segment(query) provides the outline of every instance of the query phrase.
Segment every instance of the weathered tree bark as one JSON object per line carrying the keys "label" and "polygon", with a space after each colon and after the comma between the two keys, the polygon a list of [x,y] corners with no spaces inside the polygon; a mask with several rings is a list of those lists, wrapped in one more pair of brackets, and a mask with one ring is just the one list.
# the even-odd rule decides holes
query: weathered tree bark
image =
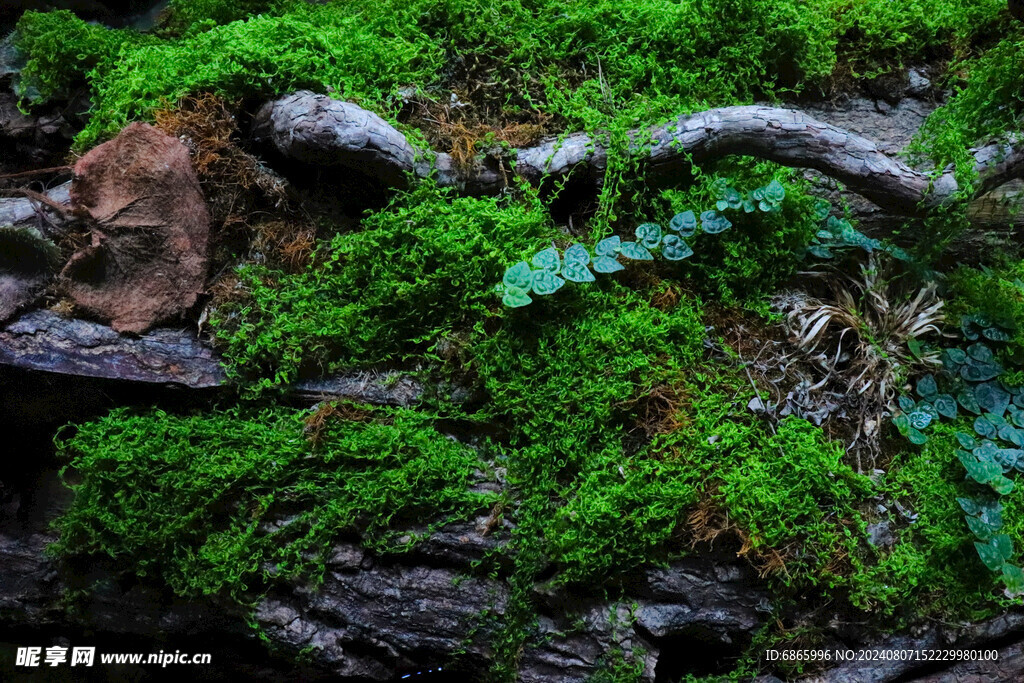
{"label": "weathered tree bark", "polygon": [[[404,674],[438,667],[455,668],[462,680],[480,680],[495,657],[490,645],[508,605],[508,586],[501,578],[474,574],[469,566],[500,542],[479,533],[479,521],[449,526],[433,534],[409,554],[384,558],[351,542],[336,544],[323,584],[314,589],[300,584],[281,585],[260,601],[253,616],[265,635],[286,657],[307,650],[309,667],[300,678],[386,682]],[[614,601],[565,590],[553,595],[538,586],[533,594],[543,613],[521,651],[517,679],[529,683],[581,683],[597,672],[614,651],[643,664],[642,682],[677,680],[686,673],[707,674],[710,656],[723,657],[723,669],[748,646],[755,631],[772,615],[760,607],[767,593],[747,565],[724,557],[700,556],[637,572],[623,587],[623,598]],[[30,624],[35,630],[84,628],[108,643],[137,635],[155,652],[155,638],[181,650],[183,639],[208,638],[214,673],[223,678],[248,665],[252,680],[280,680],[254,662],[238,656],[240,644],[252,639],[240,610],[206,600],[183,600],[137,584],[127,586],[114,581],[115,566],[92,566],[88,581],[93,589],[79,609],[69,615],[63,594],[67,588],[82,587],[76,573],[42,552],[54,538],[44,532],[0,533],[0,613],[0,632]],[[874,642],[833,640],[836,649],[894,651],[971,648],[1000,650],[998,661],[930,662],[887,656],[841,664],[803,680],[807,683],[863,683],[1015,680],[1024,659],[1024,614],[1017,612],[962,628],[934,626],[918,637],[896,636]],[[46,645],[35,635],[22,645]],[[6,639],[24,637],[13,631]],[[780,679],[762,676],[763,683]]]}
{"label": "weathered tree bark", "polygon": [[[921,216],[950,201],[959,189],[951,167],[927,174],[885,154],[870,140],[815,119],[799,111],[761,106],[719,108],[680,117],[666,124],[631,133],[630,152],[643,160],[649,176],[675,175],[692,164],[729,155],[755,156],[789,166],[818,170],[889,211],[903,216]],[[449,155],[415,148],[402,133],[373,113],[356,106],[305,90],[268,103],[257,114],[253,131],[255,138],[272,143],[281,154],[301,162],[348,167],[370,175],[389,185],[401,185],[410,174],[419,177],[435,176],[440,185],[458,187],[471,194],[493,194],[508,186],[514,174],[536,184],[545,178],[559,178],[575,172],[598,178],[607,167],[607,142],[581,132],[514,151],[514,173],[495,159],[476,160],[470,168],[458,169]],[[1024,174],[1024,151],[1010,144],[992,144],[973,150],[978,179],[971,193],[977,197]]]}
{"label": "weathered tree bark", "polygon": [[[146,383],[169,384],[194,389],[208,389],[227,385],[228,379],[217,354],[211,346],[186,330],[158,329],[137,337],[124,336],[104,325],[90,321],[63,318],[50,311],[32,311],[0,328],[0,364],[23,369],[86,377]],[[354,372],[300,382],[289,388],[290,395],[298,401],[312,402],[326,398],[349,398],[375,404],[408,406],[416,402],[422,394],[422,386],[410,377],[399,373]]]}

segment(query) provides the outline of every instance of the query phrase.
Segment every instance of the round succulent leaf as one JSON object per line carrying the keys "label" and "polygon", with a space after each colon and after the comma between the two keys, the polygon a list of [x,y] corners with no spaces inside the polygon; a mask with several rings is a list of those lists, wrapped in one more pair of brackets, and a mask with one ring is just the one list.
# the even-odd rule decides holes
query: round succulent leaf
{"label": "round succulent leaf", "polygon": [[759,201],[765,198],[765,187],[759,187],[754,190],[751,194],[752,198]]}
{"label": "round succulent leaf", "polygon": [[940,415],[949,419],[955,419],[957,415],[957,401],[950,395],[946,394],[942,394],[935,397],[933,404]]}
{"label": "round succulent leaf", "polygon": [[937,421],[940,417],[940,414],[933,404],[927,401],[920,401],[918,404],[916,409],[923,412],[927,413],[933,421]]}
{"label": "round succulent leaf", "polygon": [[627,241],[620,244],[620,253],[627,258],[634,260],[653,260],[653,255],[642,245],[635,242]]}
{"label": "round succulent leaf", "polygon": [[742,203],[742,207],[745,213],[752,213],[757,210],[757,203],[753,200],[749,198],[745,198]]}
{"label": "round succulent leaf", "polygon": [[1008,407],[1011,420],[1015,426],[1024,428],[1024,412],[1017,405],[1012,405]]}
{"label": "round succulent leaf", "polygon": [[575,263],[586,265],[590,263],[591,257],[586,248],[581,243],[576,243],[569,247],[564,254],[564,260],[566,264]]}
{"label": "round succulent leaf", "polygon": [[994,438],[997,434],[996,428],[993,424],[983,417],[978,416],[974,422],[974,428],[976,433],[986,438]]}
{"label": "round succulent leaf", "polygon": [[781,183],[774,178],[767,186],[765,189],[765,197],[776,203],[781,202],[786,196],[785,190]]}
{"label": "round succulent leaf", "polygon": [[596,279],[594,275],[584,263],[576,262],[566,262],[561,274],[565,279],[572,282],[581,283],[594,282]]}
{"label": "round succulent leaf", "polygon": [[697,226],[697,217],[693,211],[688,210],[677,214],[670,220],[669,227],[672,230],[680,233],[682,237],[687,237],[691,236],[695,233]]}
{"label": "round succulent leaf", "polygon": [[691,247],[679,237],[676,235],[670,234],[664,236],[662,240],[662,253],[665,258],[672,261],[678,261],[689,257],[694,253]]}
{"label": "round succulent leaf", "polygon": [[973,436],[963,432],[957,432],[956,437],[962,448],[971,449],[977,448],[980,444]]}
{"label": "round succulent leaf", "polygon": [[1017,598],[1024,594],[1024,569],[1008,563],[1004,563],[1001,568],[1002,572],[1002,577],[1005,587],[1004,593],[1006,597],[1012,600]]}
{"label": "round succulent leaf", "polygon": [[[1014,405],[1021,408],[1024,408],[1024,394],[1015,394],[1012,399]],[[1018,426],[1024,426],[1023,424]]]}
{"label": "round succulent leaf", "polygon": [[992,326],[994,323],[989,317],[979,312],[973,312],[961,316],[962,324],[972,323],[982,328]]}
{"label": "round succulent leaf", "polygon": [[1017,429],[1009,425],[1003,425],[998,428],[998,432],[999,438],[1012,444],[1019,448],[1024,446],[1024,433]]}
{"label": "round succulent leaf", "polygon": [[978,462],[972,453],[957,448],[956,455],[957,457],[963,465],[968,470]]}
{"label": "round succulent leaf", "polygon": [[950,348],[944,350],[943,359],[944,365],[948,359],[950,365],[958,367],[966,362],[968,358],[966,352],[958,348]]}
{"label": "round succulent leaf", "polygon": [[770,201],[766,199],[761,199],[758,204],[758,208],[763,212],[772,212],[774,206]]}
{"label": "round succulent leaf", "polygon": [[983,563],[992,571],[1000,571],[1004,561],[998,549],[994,546],[991,541],[983,542],[976,541],[974,544]]}
{"label": "round succulent leaf", "polygon": [[621,238],[617,235],[600,240],[595,248],[596,254],[599,256],[610,256],[618,252],[621,242]]}
{"label": "round succulent leaf", "polygon": [[992,362],[994,358],[994,354],[988,346],[982,343],[976,343],[967,348],[967,355],[977,361],[984,363]]}
{"label": "round succulent leaf", "polygon": [[901,414],[893,417],[893,423],[901,433],[905,435],[910,426],[910,422],[909,417],[905,414]]}
{"label": "round succulent leaf", "polygon": [[908,428],[906,436],[910,442],[916,445],[924,445],[927,441],[927,435],[912,426]]}
{"label": "round succulent leaf", "polygon": [[922,430],[926,429],[932,422],[932,416],[927,411],[919,410],[919,409],[909,413],[908,417],[910,425],[915,429]]}
{"label": "round succulent leaf", "polygon": [[916,403],[912,397],[906,396],[900,396],[898,399],[898,403],[901,410],[905,412],[909,412],[915,409]]}
{"label": "round succulent leaf", "polygon": [[564,279],[546,270],[541,270],[534,273],[532,284],[533,291],[537,294],[545,296],[553,294],[559,290],[565,283]]}
{"label": "round succulent leaf", "polygon": [[986,499],[977,500],[980,512],[979,516],[984,522],[997,529],[1001,527],[1003,523],[1002,514],[1002,505],[998,498],[984,498]]}
{"label": "round succulent leaf", "polygon": [[532,299],[528,294],[526,289],[519,287],[507,287],[502,298],[503,304],[509,307],[516,308],[526,306],[532,303]]}
{"label": "round succulent leaf", "polygon": [[972,516],[979,516],[981,509],[977,502],[972,499],[962,497],[958,497],[956,500],[966,514]]}
{"label": "round succulent leaf", "polygon": [[595,258],[593,266],[595,271],[601,273],[613,273],[619,271],[624,270],[624,266],[618,262],[616,258],[608,255],[602,255]]}
{"label": "round succulent leaf", "polygon": [[852,227],[847,220],[838,218],[835,216],[829,216],[826,222],[826,228],[832,233],[834,237],[840,237],[847,228],[852,228]]}
{"label": "round succulent leaf", "polygon": [[974,395],[978,404],[985,412],[1000,416],[1006,411],[1010,403],[1011,397],[1009,393],[1004,390],[995,382],[986,382],[974,386]]}
{"label": "round succulent leaf", "polygon": [[531,261],[532,265],[537,268],[555,275],[558,273],[561,267],[561,260],[558,251],[552,247],[543,250],[534,255]]}
{"label": "round succulent leaf", "polygon": [[996,461],[1002,468],[1004,474],[1013,470],[1020,458],[1021,453],[1021,449],[998,449],[996,456]]}
{"label": "round succulent leaf", "polygon": [[661,243],[662,231],[659,225],[652,223],[645,223],[638,226],[635,231],[636,236],[641,244],[648,249],[656,248]]}
{"label": "round succulent leaf", "polygon": [[971,452],[977,460],[983,462],[996,462],[996,458],[998,454],[999,448],[993,441],[987,439]]}
{"label": "round succulent leaf", "polygon": [[818,220],[824,220],[828,217],[831,210],[831,203],[823,199],[818,199],[815,203],[812,209],[812,217]]}
{"label": "round succulent leaf", "polygon": [[994,529],[979,518],[971,516],[964,518],[972,533],[981,541],[989,541],[998,529]]}
{"label": "round succulent leaf", "polygon": [[920,378],[917,384],[917,391],[918,395],[924,398],[930,398],[938,394],[938,389],[934,376],[930,374]]}
{"label": "round succulent leaf", "polygon": [[994,327],[989,327],[982,330],[982,335],[986,338],[993,341],[1004,342],[1010,341],[1011,335],[1001,329]]}
{"label": "round succulent leaf", "polygon": [[991,541],[992,545],[997,549],[1004,562],[1009,560],[1013,555],[1013,543],[1011,537],[1006,534],[997,534]]}
{"label": "round succulent leaf", "polygon": [[982,382],[990,380],[1000,376],[1003,372],[1002,367],[997,364],[969,359],[967,363],[963,365],[960,371],[962,377],[966,380],[973,382]]}
{"label": "round succulent leaf", "polygon": [[526,290],[530,288],[532,281],[532,270],[526,261],[522,261],[507,269],[503,277],[503,284],[507,287],[511,287]]}
{"label": "round succulent leaf", "polygon": [[1009,424],[1006,420],[1002,415],[989,412],[984,412],[983,416],[998,428]]}
{"label": "round succulent leaf", "polygon": [[983,484],[987,484],[997,477],[1003,476],[1001,467],[997,463],[991,462],[975,462],[969,464],[965,463],[968,475],[972,479],[978,483]]}
{"label": "round succulent leaf", "polygon": [[715,219],[708,221],[702,222],[702,228],[705,233],[712,234],[718,234],[727,230],[732,227],[732,223],[728,219],[721,215],[718,215]]}
{"label": "round succulent leaf", "polygon": [[958,393],[957,399],[960,405],[967,411],[977,414],[981,414],[982,410],[975,397],[972,388],[966,387]]}
{"label": "round succulent leaf", "polygon": [[739,207],[742,201],[742,196],[740,192],[734,188],[726,186],[723,193],[723,198],[733,210]]}

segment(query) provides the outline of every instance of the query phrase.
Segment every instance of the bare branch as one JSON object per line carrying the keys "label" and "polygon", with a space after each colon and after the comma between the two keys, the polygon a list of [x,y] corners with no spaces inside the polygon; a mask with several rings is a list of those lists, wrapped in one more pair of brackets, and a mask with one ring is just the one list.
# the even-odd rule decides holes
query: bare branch
{"label": "bare branch", "polygon": [[[649,179],[677,175],[690,165],[730,155],[753,156],[793,167],[817,169],[890,212],[905,216],[923,215],[950,200],[959,188],[951,167],[932,174],[919,171],[881,151],[872,141],[794,110],[759,106],[740,106],[709,110],[680,117],[666,124],[631,133],[631,152],[644,160]],[[255,137],[272,143],[281,154],[300,161],[345,167],[360,171],[396,187],[403,185],[409,172],[419,177],[435,176],[440,185],[458,187],[469,194],[492,194],[506,186],[515,173],[533,183],[578,172],[598,180],[607,166],[607,147],[603,139],[580,133],[515,150],[514,174],[493,159],[478,160],[470,169],[457,170],[449,155],[415,148],[402,133],[379,117],[354,105],[303,90],[266,104],[256,117]],[[973,193],[978,196],[1024,174],[1024,152],[1008,144],[995,144],[974,150],[979,179]]]}

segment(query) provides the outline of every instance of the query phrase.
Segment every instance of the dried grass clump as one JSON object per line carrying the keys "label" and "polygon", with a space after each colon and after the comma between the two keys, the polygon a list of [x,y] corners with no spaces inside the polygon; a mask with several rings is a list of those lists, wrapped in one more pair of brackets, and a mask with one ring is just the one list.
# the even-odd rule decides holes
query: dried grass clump
{"label": "dried grass clump", "polygon": [[309,415],[303,419],[303,430],[305,438],[314,446],[319,444],[329,423],[336,421],[359,422],[369,422],[373,417],[372,411],[364,407],[349,402],[341,401],[339,402],[324,402],[317,404]]}
{"label": "dried grass clump", "polygon": [[[262,164],[257,158],[243,150],[236,142],[238,129],[233,111],[237,106],[214,95],[206,93],[183,98],[174,106],[166,106],[153,113],[157,128],[180,139],[190,151],[193,165],[199,178],[217,224],[222,224],[231,216],[245,215],[256,209],[281,208],[287,204],[288,196],[286,182]],[[258,197],[265,206],[259,206],[254,200]]]}
{"label": "dried grass clump", "polygon": [[792,543],[781,551],[770,547],[756,548],[753,539],[739,526],[730,520],[728,512],[709,497],[698,502],[687,518],[691,550],[702,544],[712,545],[723,535],[739,542],[740,546],[736,556],[746,558],[762,579],[779,572],[788,574],[787,562],[797,550]]}
{"label": "dried grass clump", "polygon": [[424,131],[432,146],[448,150],[456,167],[465,170],[472,167],[479,154],[498,155],[503,144],[511,148],[529,147],[540,140],[548,131],[548,126],[551,116],[535,110],[528,111],[521,115],[525,120],[510,119],[502,112],[497,112],[492,115],[481,114],[478,107],[463,101],[454,92],[449,102],[436,101],[419,94],[410,98],[409,103],[414,105],[413,122]]}
{"label": "dried grass clump", "polygon": [[898,392],[910,376],[939,364],[937,352],[913,351],[914,342],[929,335],[938,335],[944,319],[943,302],[938,298],[934,282],[914,290],[889,264],[880,265],[873,254],[855,277],[835,271],[806,273],[823,280],[832,296],[820,299],[798,291],[777,298],[774,305],[786,312],[786,323],[792,342],[826,374],[812,390],[835,390],[838,385],[855,410],[847,411],[860,420],[850,447],[859,452],[857,446],[865,447],[873,459],[878,453],[879,426],[892,407]]}

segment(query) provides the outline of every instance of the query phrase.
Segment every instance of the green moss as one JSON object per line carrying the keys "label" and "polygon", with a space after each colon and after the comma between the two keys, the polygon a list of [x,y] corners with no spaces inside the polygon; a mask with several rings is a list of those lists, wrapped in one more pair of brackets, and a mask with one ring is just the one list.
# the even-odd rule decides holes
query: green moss
{"label": "green moss", "polygon": [[[806,588],[811,586],[830,587],[846,581],[840,558],[856,554],[864,532],[858,505],[871,491],[870,483],[844,463],[841,444],[828,440],[820,429],[801,419],[784,418],[773,432],[764,423],[751,417],[745,402],[731,399],[731,392],[706,388],[696,391],[689,421],[683,428],[663,438],[658,446],[688,465],[705,496],[727,514],[748,539],[751,550],[766,558],[773,555],[785,563],[774,567],[774,578],[782,585]],[[696,376],[696,380],[706,387],[716,387],[723,381],[741,391],[742,384],[726,376]]]}
{"label": "green moss", "polygon": [[239,274],[249,296],[243,303],[223,306],[213,319],[218,338],[236,377],[257,382],[256,389],[293,381],[304,368],[320,374],[338,368],[402,361],[408,354],[421,353],[448,333],[476,323],[501,303],[491,289],[500,280],[508,259],[517,259],[556,233],[545,211],[530,194],[526,200],[458,197],[425,183],[412,192],[396,198],[390,207],[367,218],[361,231],[341,234],[321,246],[311,264],[302,274],[291,275],[255,266],[243,267]]}
{"label": "green moss", "polygon": [[562,567],[560,581],[579,584],[610,579],[621,573],[658,560],[668,543],[683,536],[685,516],[697,499],[696,483],[677,465],[645,457],[623,458],[621,452],[605,451],[592,458],[587,469],[573,485],[575,492],[553,516],[546,528],[550,554]]}
{"label": "green moss", "polygon": [[[77,143],[84,148],[165,101],[202,90],[247,97],[268,96],[301,87],[333,91],[383,113],[392,113],[389,98],[399,86],[450,87],[460,79],[483,75],[499,61],[503,74],[476,97],[510,114],[539,109],[554,116],[560,128],[604,128],[614,119],[643,122],[711,104],[734,104],[826,82],[840,58],[857,69],[877,70],[970,43],[1000,27],[1000,2],[987,0],[967,8],[951,0],[907,0],[899,3],[731,0],[727,2],[703,0],[566,3],[561,0],[384,1],[371,7],[345,0],[314,6],[296,0],[231,2],[208,0],[172,4],[171,33],[157,44],[147,44],[100,61],[87,75],[95,100],[94,118]],[[43,40],[21,40],[29,61],[28,82],[65,84],[85,74],[72,53],[60,49],[58,32]],[[86,25],[67,14],[51,17],[28,12],[18,26],[22,34],[38,33],[37,25],[58,21],[74,33]],[[100,28],[89,28],[94,54],[101,52],[97,44],[110,40]]]}
{"label": "green moss", "polygon": [[764,186],[776,178],[786,187],[786,198],[779,213],[754,212],[749,214],[741,211],[728,213],[734,227],[722,234],[700,234],[693,242],[694,255],[677,266],[677,275],[685,278],[688,287],[730,305],[741,303],[753,306],[788,280],[801,266],[805,248],[821,225],[813,216],[814,198],[808,192],[808,184],[799,173],[772,163],[742,159],[717,163],[713,173],[700,174],[686,190],[673,189],[662,191],[655,204],[659,210],[657,219],[665,225],[674,213],[691,209],[697,213],[715,207],[714,183],[725,181],[740,191]]}
{"label": "green moss", "polygon": [[379,410],[366,422],[330,420],[314,446],[304,435],[306,411],[285,409],[216,411],[184,417],[157,410],[138,414],[119,408],[100,420],[81,425],[63,447],[81,480],[73,485],[74,503],[57,524],[61,537],[52,550],[62,555],[106,554],[138,575],[156,575],[180,595],[228,592],[237,597],[276,577],[319,575],[334,541],[343,533],[359,533],[366,544],[381,547],[394,542],[394,527],[462,516],[488,505],[488,496],[468,492],[472,474],[481,464],[472,450],[439,434],[427,418],[406,410]]}
{"label": "green moss", "polygon": [[1024,262],[1007,259],[1004,263],[994,264],[993,268],[974,269],[963,265],[949,276],[949,303],[947,316],[953,324],[958,324],[962,315],[981,314],[993,324],[998,325],[1011,334],[1007,350],[1017,358],[1024,357],[1024,280]]}
{"label": "green moss", "polygon": [[81,87],[89,74],[102,64],[107,68],[116,61],[122,50],[155,44],[157,40],[130,30],[112,29],[83,21],[69,11],[63,10],[45,13],[27,13],[18,26],[17,47],[28,59],[20,74],[19,92],[24,98],[35,101],[44,101],[52,98],[68,96],[73,87]]}
{"label": "green moss", "polygon": [[[954,454],[959,446],[955,438],[956,431],[972,431],[968,420],[955,423],[938,423],[930,430],[928,443],[920,449],[911,446],[893,462],[880,489],[884,500],[896,501],[915,517],[912,524],[894,511],[888,517],[898,541],[892,547],[879,550],[854,578],[851,602],[862,609],[914,619],[941,615],[948,618],[982,618],[998,612],[1006,601],[997,595],[998,576],[983,565],[973,547],[973,539],[956,498],[971,495],[964,481],[964,470]],[[1024,519],[1018,514],[1024,497],[1019,490],[1004,498],[1006,531],[1018,544],[1024,540]]]}
{"label": "green moss", "polygon": [[964,156],[968,147],[1016,129],[1023,112],[1024,89],[1018,76],[1024,43],[1021,39],[1019,25],[1015,25],[1010,31],[999,34],[1007,36],[995,46],[975,59],[961,61],[955,65],[959,70],[967,72],[966,81],[960,84],[950,101],[932,113],[922,127],[917,140],[917,152],[932,156],[940,165],[954,161],[971,161]]}
{"label": "green moss", "polygon": [[290,3],[285,0],[171,0],[165,12],[164,30],[173,35],[196,33],[221,25],[245,19],[251,16],[266,13],[272,14],[279,13],[288,7]]}

